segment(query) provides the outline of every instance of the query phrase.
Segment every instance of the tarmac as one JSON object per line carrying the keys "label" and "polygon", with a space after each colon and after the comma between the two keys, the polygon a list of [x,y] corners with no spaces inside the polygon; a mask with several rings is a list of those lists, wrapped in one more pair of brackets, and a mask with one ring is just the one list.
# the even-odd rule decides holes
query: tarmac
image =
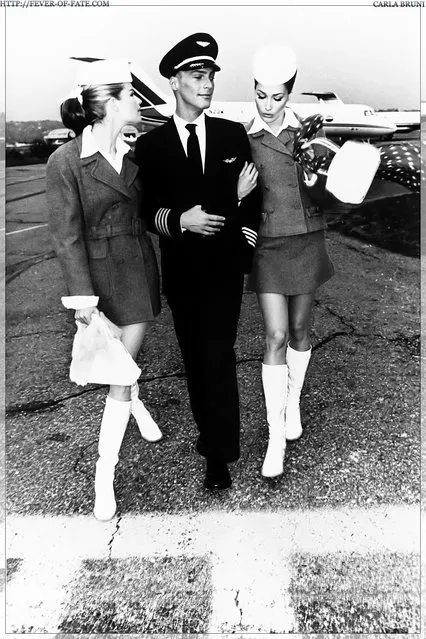
{"label": "tarmac", "polygon": [[[303,437],[287,447],[284,475],[269,481],[259,475],[268,440],[260,375],[263,342],[261,317],[254,294],[245,293],[236,347],[242,418],[241,459],[231,467],[233,488],[214,495],[203,488],[204,463],[194,450],[196,432],[189,405],[183,367],[167,304],[150,332],[139,356],[141,396],[164,432],[163,440],[154,445],[142,440],[134,421],[129,422],[116,475],[117,517],[103,525],[92,517],[94,468],[97,454],[97,438],[106,388],[93,385],[79,387],[69,381],[68,372],[75,325],[72,315],[61,307],[60,298],[65,292],[59,265],[49,246],[44,188],[44,165],[7,168],[6,263],[7,554],[6,631],[10,633],[92,634],[294,634],[420,634],[420,266],[416,251],[397,251],[397,243],[386,242],[386,224],[377,218],[374,207],[360,223],[360,211],[352,229],[347,217],[331,213],[327,240],[336,275],[318,291],[312,322],[313,354],[302,396]],[[388,204],[405,227],[419,206],[414,196],[394,197]],[[367,240],[373,227],[374,243]]]}

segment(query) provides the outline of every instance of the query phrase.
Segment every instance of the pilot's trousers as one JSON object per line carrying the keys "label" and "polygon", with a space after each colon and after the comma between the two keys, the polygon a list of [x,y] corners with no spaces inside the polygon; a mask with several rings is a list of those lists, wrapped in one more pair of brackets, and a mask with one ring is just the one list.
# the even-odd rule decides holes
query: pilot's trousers
{"label": "pilot's trousers", "polygon": [[168,302],[172,312],[176,333],[184,363],[192,412],[199,431],[197,450],[203,456],[226,462],[238,460],[240,452],[239,439],[240,425],[239,402],[234,345],[236,340],[243,288],[243,274],[231,289],[226,291],[207,290],[168,296]]}

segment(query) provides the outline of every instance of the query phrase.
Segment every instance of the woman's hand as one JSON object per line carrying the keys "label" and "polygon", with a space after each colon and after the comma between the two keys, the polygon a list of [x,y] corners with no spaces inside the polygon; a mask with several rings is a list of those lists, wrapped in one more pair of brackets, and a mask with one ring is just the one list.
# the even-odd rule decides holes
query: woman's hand
{"label": "woman's hand", "polygon": [[245,163],[239,175],[238,184],[238,199],[241,200],[249,194],[256,187],[258,175],[258,172],[254,164],[245,162]]}
{"label": "woman's hand", "polygon": [[88,307],[78,310],[76,310],[75,315],[76,322],[77,321],[83,323],[81,324],[89,325],[90,323],[91,318],[92,314],[99,314],[99,309],[95,306],[90,306],[92,307]]}

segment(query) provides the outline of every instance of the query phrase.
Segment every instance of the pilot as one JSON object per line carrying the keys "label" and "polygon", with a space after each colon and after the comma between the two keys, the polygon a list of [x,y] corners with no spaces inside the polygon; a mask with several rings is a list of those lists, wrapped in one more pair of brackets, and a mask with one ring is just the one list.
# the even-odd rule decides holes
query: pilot
{"label": "pilot", "polygon": [[284,45],[270,45],[258,51],[254,58],[254,97],[258,113],[247,127],[253,159],[259,171],[259,183],[262,195],[262,216],[252,269],[248,281],[248,290],[256,292],[265,325],[265,347],[262,368],[262,378],[269,434],[268,446],[262,469],[262,476],[273,477],[282,474],[286,440],[298,439],[302,433],[299,404],[300,396],[311,354],[310,329],[311,312],[317,288],[333,276],[334,270],[326,249],[324,234],[325,222],[319,201],[324,188],[317,176],[305,173],[293,158],[294,136],[300,126],[300,120],[287,104],[296,78],[297,68],[295,53]]}
{"label": "pilot", "polygon": [[159,68],[161,74],[168,79],[176,101],[176,112],[168,122],[138,139],[135,150],[144,188],[144,213],[153,231],[160,235],[163,289],[172,312],[175,329],[184,362],[192,411],[198,430],[197,451],[207,459],[204,486],[209,489],[226,489],[232,482],[227,464],[239,458],[240,415],[234,346],[243,290],[244,272],[249,269],[256,240],[259,214],[259,200],[256,185],[257,172],[251,162],[250,148],[246,132],[241,124],[208,116],[203,112],[210,107],[215,85],[215,75],[220,69],[216,62],[219,47],[213,37],[206,33],[195,33],[176,44],[162,59]]}

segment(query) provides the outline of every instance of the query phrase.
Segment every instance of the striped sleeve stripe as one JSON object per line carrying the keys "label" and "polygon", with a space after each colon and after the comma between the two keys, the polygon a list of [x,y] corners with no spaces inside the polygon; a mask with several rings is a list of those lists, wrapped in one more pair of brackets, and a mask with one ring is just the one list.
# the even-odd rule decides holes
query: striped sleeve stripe
{"label": "striped sleeve stripe", "polygon": [[245,235],[250,235],[254,237],[254,239],[257,239],[257,233],[253,229],[246,227],[242,227],[242,230]]}
{"label": "striped sleeve stripe", "polygon": [[242,231],[244,234],[247,241],[250,245],[254,247],[256,243],[257,239],[257,233],[251,229],[250,229],[246,227],[242,227]]}
{"label": "striped sleeve stripe", "polygon": [[253,239],[253,238],[246,236],[245,237],[246,240],[250,245],[255,246],[256,244],[256,240]]}
{"label": "striped sleeve stripe", "polygon": [[167,219],[171,209],[161,208],[157,211],[155,218],[155,225],[158,231],[164,235],[171,237],[171,234],[168,228],[167,223]]}

